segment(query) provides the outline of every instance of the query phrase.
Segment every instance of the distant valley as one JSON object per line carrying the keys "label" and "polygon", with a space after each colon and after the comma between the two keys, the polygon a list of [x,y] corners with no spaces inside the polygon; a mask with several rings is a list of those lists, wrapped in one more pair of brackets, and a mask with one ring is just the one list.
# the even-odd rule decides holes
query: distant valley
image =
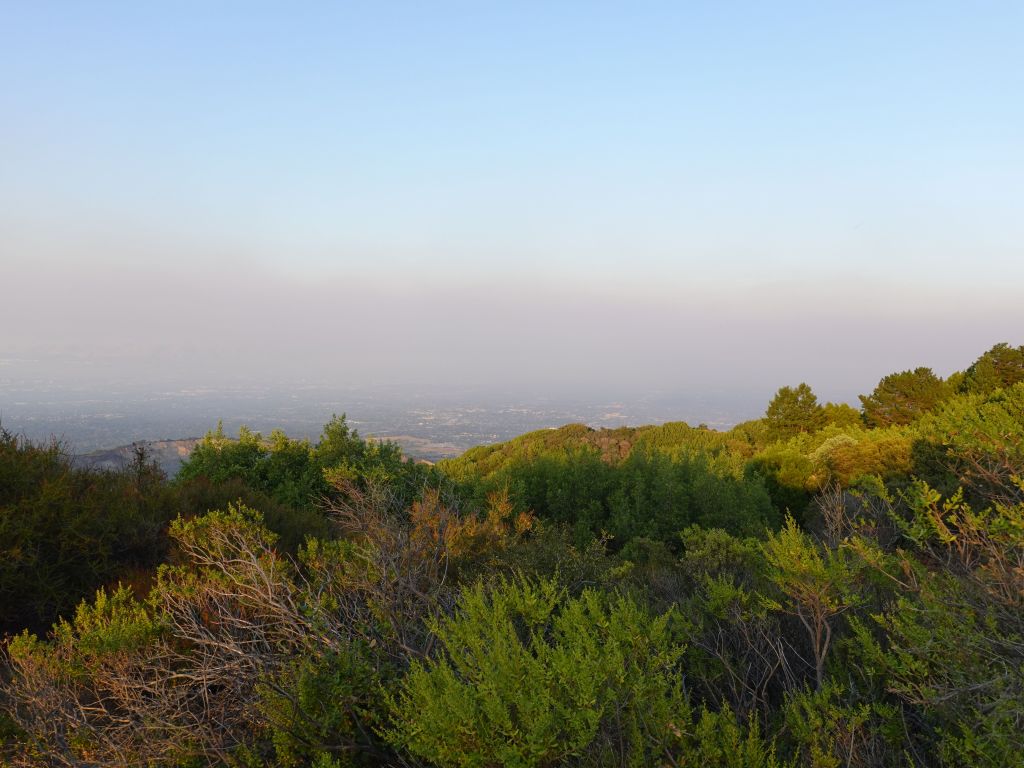
{"label": "distant valley", "polygon": [[394,441],[413,460],[434,462],[456,456],[473,447],[500,442],[530,431],[581,422],[597,428],[684,421],[720,429],[759,415],[763,407],[751,397],[700,398],[671,395],[628,398],[503,398],[470,392],[423,393],[362,389],[253,387],[220,389],[195,388],[152,392],[126,388],[100,391],[68,388],[54,382],[0,381],[0,426],[35,441],[58,439],[79,463],[102,468],[120,468],[131,462],[136,444],[141,442],[167,475],[173,476],[200,438],[220,421],[227,435],[235,436],[242,425],[268,436],[273,429],[281,429],[290,437],[317,441],[323,426],[335,414],[347,413],[349,424],[367,438]]}

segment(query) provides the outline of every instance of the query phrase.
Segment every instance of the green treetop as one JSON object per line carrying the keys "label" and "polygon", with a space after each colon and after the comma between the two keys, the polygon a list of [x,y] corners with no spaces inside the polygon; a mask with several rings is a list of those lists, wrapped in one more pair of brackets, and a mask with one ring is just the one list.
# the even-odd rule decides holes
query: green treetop
{"label": "green treetop", "polygon": [[815,432],[824,425],[825,415],[823,407],[819,404],[815,395],[808,384],[802,383],[795,388],[786,386],[780,388],[767,407],[765,418],[768,429],[768,438],[774,440],[784,440],[801,433]]}
{"label": "green treetop", "polygon": [[929,367],[918,368],[888,375],[883,378],[869,396],[860,396],[865,422],[872,427],[881,427],[908,424],[933,408],[951,394],[950,388],[942,379],[936,376]]}
{"label": "green treetop", "polygon": [[964,374],[960,387],[961,392],[980,394],[986,394],[997,389],[1009,387],[1024,380],[1024,345],[1014,348],[1005,343],[999,343],[994,346],[970,366]]}

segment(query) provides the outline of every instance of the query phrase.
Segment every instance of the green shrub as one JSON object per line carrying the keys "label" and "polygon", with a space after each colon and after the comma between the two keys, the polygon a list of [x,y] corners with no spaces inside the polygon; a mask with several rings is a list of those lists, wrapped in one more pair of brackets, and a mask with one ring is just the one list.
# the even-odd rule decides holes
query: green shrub
{"label": "green shrub", "polygon": [[592,589],[572,598],[553,582],[511,579],[488,591],[481,583],[463,592],[453,617],[434,623],[442,654],[435,660],[413,664],[397,695],[389,701],[395,721],[388,734],[393,743],[439,766],[543,766],[586,755],[592,764],[647,765],[672,746],[672,723],[687,711],[675,666],[683,649],[671,643],[668,614],[651,619],[638,605],[624,598],[606,598]]}

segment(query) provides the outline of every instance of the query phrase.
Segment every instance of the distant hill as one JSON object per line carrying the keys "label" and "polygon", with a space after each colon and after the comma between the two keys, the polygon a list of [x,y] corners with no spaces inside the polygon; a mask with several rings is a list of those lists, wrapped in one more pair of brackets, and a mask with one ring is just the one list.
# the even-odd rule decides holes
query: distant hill
{"label": "distant hill", "polygon": [[193,437],[184,439],[170,440],[141,441],[109,449],[99,450],[74,456],[76,463],[83,466],[101,469],[120,470],[129,465],[135,457],[136,446],[144,446],[152,461],[155,461],[168,477],[174,477],[181,465],[185,461],[202,438]]}

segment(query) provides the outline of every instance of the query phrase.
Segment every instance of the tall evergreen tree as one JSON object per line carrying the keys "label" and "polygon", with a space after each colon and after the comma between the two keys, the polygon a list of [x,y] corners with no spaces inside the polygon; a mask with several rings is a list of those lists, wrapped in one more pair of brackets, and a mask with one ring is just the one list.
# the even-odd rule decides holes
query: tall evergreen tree
{"label": "tall evergreen tree", "polygon": [[985,353],[967,369],[960,385],[960,392],[986,394],[1000,388],[1006,388],[1024,380],[1024,345],[1015,348],[1006,343],[998,343]]}
{"label": "tall evergreen tree", "polygon": [[872,427],[883,427],[910,423],[951,394],[950,389],[942,379],[936,376],[929,367],[918,368],[888,375],[883,378],[869,396],[860,395],[865,422]]}
{"label": "tall evergreen tree", "polygon": [[825,415],[823,407],[818,403],[816,396],[807,383],[801,383],[796,388],[785,386],[779,389],[767,407],[765,417],[768,427],[768,438],[775,440],[784,440],[801,433],[815,432],[824,425]]}

